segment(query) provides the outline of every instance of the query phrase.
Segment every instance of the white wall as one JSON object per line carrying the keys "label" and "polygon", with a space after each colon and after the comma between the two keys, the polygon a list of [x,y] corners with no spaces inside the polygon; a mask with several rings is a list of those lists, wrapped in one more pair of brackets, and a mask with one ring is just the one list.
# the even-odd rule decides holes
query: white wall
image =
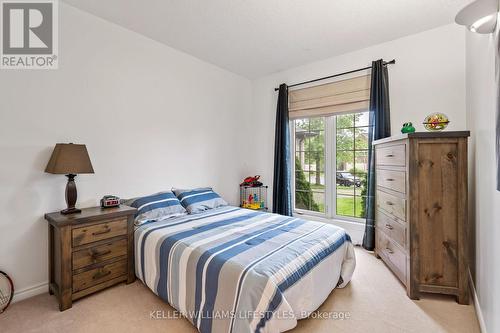
{"label": "white wall", "polygon": [[495,126],[496,107],[495,60],[495,38],[492,34],[488,35],[483,35],[467,32],[466,39],[467,99],[467,114],[468,126],[471,131],[471,156],[469,186],[470,199],[472,207],[471,212],[471,222],[475,223],[475,238],[476,242],[475,255],[476,259],[475,272],[475,284],[479,303],[483,318],[479,318],[487,332],[500,332],[500,275],[500,243],[498,239],[500,232],[500,192],[496,191]]}
{"label": "white wall", "polygon": [[46,290],[47,276],[47,225],[43,218],[44,213],[65,208],[64,193],[66,178],[61,175],[44,174],[44,169],[56,142],[86,143],[96,174],[77,176],[78,202],[79,207],[95,206],[103,194],[115,194],[124,197],[146,194],[176,186],[202,186],[211,185],[233,204],[238,203],[238,183],[247,172],[242,154],[247,137],[240,127],[251,107],[251,85],[250,81],[62,3],[60,7],[60,65],[57,71],[0,71],[0,268],[11,275],[18,291],[25,291],[20,297]]}
{"label": "white wall", "polygon": [[448,130],[464,130],[466,125],[465,108],[465,41],[463,28],[455,25],[448,25],[346,54],[284,71],[273,75],[261,78],[253,82],[254,116],[262,130],[261,134],[254,137],[252,156],[256,172],[261,174],[266,181],[272,184],[273,168],[274,133],[277,93],[273,90],[281,83],[291,84],[371,65],[371,61],[382,58],[386,60],[396,59],[397,63],[389,67],[390,96],[391,104],[391,125],[393,134],[399,133],[403,123],[410,121],[415,125],[418,131],[423,129],[422,122],[427,114],[438,111],[447,114],[451,121]]}

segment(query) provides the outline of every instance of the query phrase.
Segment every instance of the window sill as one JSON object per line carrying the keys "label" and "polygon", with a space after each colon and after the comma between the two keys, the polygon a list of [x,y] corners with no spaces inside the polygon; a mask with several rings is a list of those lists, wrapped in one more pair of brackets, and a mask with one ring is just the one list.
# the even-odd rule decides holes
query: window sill
{"label": "window sill", "polygon": [[312,221],[320,222],[333,225],[342,228],[346,230],[351,237],[353,244],[358,245],[362,243],[365,227],[365,223],[360,221],[356,221],[345,219],[336,219],[320,216],[309,214],[293,212],[293,216],[299,218]]}
{"label": "window sill", "polygon": [[353,218],[353,219],[348,218],[344,219],[340,218],[331,218],[323,216],[322,215],[310,214],[303,212],[294,211],[293,214],[294,217],[299,217],[316,221],[327,223],[346,223],[361,226],[364,228],[365,224],[364,220],[362,219],[357,219]]}

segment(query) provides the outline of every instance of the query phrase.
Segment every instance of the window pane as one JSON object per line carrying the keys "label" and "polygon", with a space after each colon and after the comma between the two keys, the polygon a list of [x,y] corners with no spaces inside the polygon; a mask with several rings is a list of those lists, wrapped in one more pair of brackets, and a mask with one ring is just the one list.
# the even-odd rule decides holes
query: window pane
{"label": "window pane", "polygon": [[337,195],[355,195],[354,190],[354,186],[351,185],[350,182],[343,179],[339,173],[337,173],[336,185]]}
{"label": "window pane", "polygon": [[324,160],[325,162],[324,156],[324,152],[316,151],[318,152],[316,152],[311,151],[306,154],[306,158],[308,162],[308,170],[311,171],[324,171]]}
{"label": "window pane", "polygon": [[309,197],[309,192],[301,191],[297,191],[296,189],[295,196],[295,208],[299,209],[303,209],[308,210],[309,208],[309,202],[307,198]]}
{"label": "window pane", "polygon": [[309,132],[311,136],[309,139],[307,149],[311,151],[324,153],[324,131],[311,131],[313,132]]}
{"label": "window pane", "polygon": [[310,180],[311,188],[314,189],[322,189],[322,191],[325,187],[325,178],[324,171],[312,171],[314,172],[310,172],[311,177]]}
{"label": "window pane", "polygon": [[302,167],[304,171],[310,171],[311,169],[311,163],[313,163],[314,157],[313,159],[313,155],[311,151],[307,150],[304,154],[305,158]]}
{"label": "window pane", "polygon": [[355,129],[355,148],[356,150],[361,149],[368,149],[368,127],[361,127]]}
{"label": "window pane", "polygon": [[344,115],[340,115],[336,117],[337,129],[344,128],[350,128],[354,127],[354,114],[348,114]]}
{"label": "window pane", "polygon": [[324,173],[325,169],[325,155],[323,151],[318,157],[317,155],[315,166],[316,164],[316,166],[315,170],[320,172]]}
{"label": "window pane", "polygon": [[324,171],[324,151],[308,151],[304,153],[305,157],[304,162],[305,160],[304,170],[311,171]]}
{"label": "window pane", "polygon": [[305,153],[301,151],[296,150],[295,155],[296,170],[297,168],[297,163],[300,168],[301,171],[303,168],[303,164],[305,160]]}
{"label": "window pane", "polygon": [[346,216],[354,216],[354,196],[337,195],[336,203],[337,207],[337,215]]}
{"label": "window pane", "polygon": [[358,196],[357,196],[355,198],[355,217],[364,218],[365,216],[365,207],[366,197]]}
{"label": "window pane", "polygon": [[365,126],[369,126],[369,112],[363,112],[355,115],[355,126],[358,127]]}
{"label": "window pane", "polygon": [[307,119],[299,119],[295,120],[296,131],[302,129],[307,130],[309,127],[309,120]]}
{"label": "window pane", "polygon": [[353,150],[354,148],[354,133],[353,129],[339,129],[337,130],[336,141],[337,139],[336,144],[337,150]]}
{"label": "window pane", "polygon": [[363,174],[367,172],[368,168],[368,151],[355,151],[355,156],[354,163],[355,161],[354,169],[355,167],[355,172],[359,174]]}
{"label": "window pane", "polygon": [[354,190],[354,195],[358,196],[361,195],[366,195],[366,188],[367,190],[366,183],[366,174],[355,174],[354,177],[355,181],[355,185],[353,186]]}
{"label": "window pane", "polygon": [[310,129],[311,131],[315,131],[324,130],[324,125],[325,121],[324,117],[319,117],[315,118],[310,118],[309,121]]}
{"label": "window pane", "polygon": [[305,152],[300,151],[296,151],[295,155],[296,159],[296,169],[298,169],[303,170],[303,166],[305,162]]}
{"label": "window pane", "polygon": [[304,172],[296,172],[295,181],[295,186],[296,190],[307,191],[311,190],[310,189],[309,182],[309,174]]}
{"label": "window pane", "polygon": [[354,152],[352,151],[337,151],[336,156],[336,170],[339,172],[343,171],[348,172],[349,169],[353,167],[354,163]]}
{"label": "window pane", "polygon": [[313,202],[311,208],[312,211],[315,211],[324,213],[325,211],[325,192],[315,191],[313,193],[312,191]]}

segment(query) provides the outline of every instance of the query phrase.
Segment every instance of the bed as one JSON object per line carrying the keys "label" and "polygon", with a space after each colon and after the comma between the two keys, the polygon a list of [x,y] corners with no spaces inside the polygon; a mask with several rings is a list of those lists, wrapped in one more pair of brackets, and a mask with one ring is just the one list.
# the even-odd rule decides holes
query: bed
{"label": "bed", "polygon": [[236,332],[283,332],[296,326],[297,320],[307,317],[323,303],[335,287],[342,288],[350,281],[355,267],[354,249],[349,236],[343,229],[327,224],[274,214],[227,206],[192,215],[186,215],[141,225],[135,230],[135,247],[136,275],[147,287],[177,310],[203,333]]}

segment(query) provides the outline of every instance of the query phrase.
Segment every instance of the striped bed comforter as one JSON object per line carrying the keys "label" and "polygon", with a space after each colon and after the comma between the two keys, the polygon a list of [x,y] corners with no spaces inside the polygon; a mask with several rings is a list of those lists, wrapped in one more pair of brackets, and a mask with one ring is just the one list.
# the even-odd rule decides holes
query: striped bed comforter
{"label": "striped bed comforter", "polygon": [[328,224],[307,221],[296,218],[226,206],[198,214],[179,217],[142,225],[135,230],[136,274],[152,291],[179,311],[203,333],[236,332],[281,332],[295,327],[297,320],[306,317],[320,306],[335,287],[343,287],[350,281],[355,265],[354,251],[348,234],[342,229]]}

